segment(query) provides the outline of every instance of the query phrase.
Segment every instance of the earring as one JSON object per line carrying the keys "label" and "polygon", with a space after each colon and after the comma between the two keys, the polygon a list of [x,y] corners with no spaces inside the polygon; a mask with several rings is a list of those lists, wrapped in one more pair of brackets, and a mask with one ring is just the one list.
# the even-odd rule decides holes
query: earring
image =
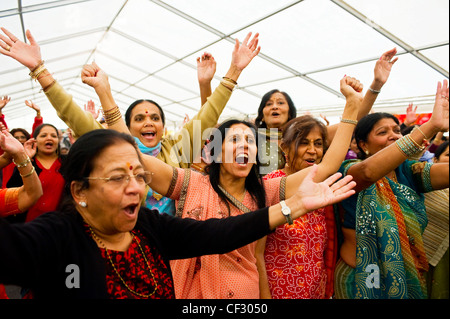
{"label": "earring", "polygon": [[368,155],[369,155],[369,151],[367,150],[365,150],[365,154]]}
{"label": "earring", "polygon": [[79,205],[84,208],[87,207],[87,203],[83,201],[81,201],[80,200]]}

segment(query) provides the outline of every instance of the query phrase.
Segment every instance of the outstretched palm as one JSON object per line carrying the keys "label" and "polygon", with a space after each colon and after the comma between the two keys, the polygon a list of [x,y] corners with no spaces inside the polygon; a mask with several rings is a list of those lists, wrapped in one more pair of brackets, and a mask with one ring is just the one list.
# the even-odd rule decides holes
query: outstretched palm
{"label": "outstretched palm", "polygon": [[340,172],[331,176],[324,181],[319,183],[314,182],[313,179],[317,171],[317,164],[311,170],[311,171],[304,179],[298,189],[297,194],[296,194],[301,201],[304,208],[308,211],[310,211],[339,202],[349,197],[355,193],[352,189],[356,184],[349,175],[338,181],[337,181],[341,176]]}
{"label": "outstretched palm", "polygon": [[252,33],[250,32],[246,37],[240,45],[238,39],[235,40],[235,47],[232,56],[232,63],[240,70],[245,69],[255,56],[259,53],[261,48],[258,46],[259,38],[259,33],[256,33],[252,40],[248,42],[250,38]]}

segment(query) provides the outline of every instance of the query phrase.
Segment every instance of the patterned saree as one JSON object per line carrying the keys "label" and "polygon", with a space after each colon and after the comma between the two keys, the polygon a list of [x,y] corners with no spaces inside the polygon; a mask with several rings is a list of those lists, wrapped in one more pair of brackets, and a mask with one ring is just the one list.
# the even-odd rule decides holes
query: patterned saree
{"label": "patterned saree", "polygon": [[[356,267],[354,271],[354,276],[347,276],[355,282],[340,286],[346,290],[345,295],[358,299],[421,299],[427,297],[424,273],[428,270],[428,263],[423,244],[422,234],[427,224],[427,219],[424,201],[423,192],[431,191],[430,174],[431,164],[417,161],[406,161],[395,170],[395,179],[382,178],[374,184],[357,194],[356,205],[353,209],[355,214],[356,246]],[[344,175],[357,160],[350,160],[343,163]],[[346,214],[351,213],[346,204]]]}

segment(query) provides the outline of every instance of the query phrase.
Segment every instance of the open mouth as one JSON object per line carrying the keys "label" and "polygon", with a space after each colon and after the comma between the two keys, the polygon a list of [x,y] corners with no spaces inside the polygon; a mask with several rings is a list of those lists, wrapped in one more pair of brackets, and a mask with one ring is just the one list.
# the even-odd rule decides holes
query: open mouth
{"label": "open mouth", "polygon": [[43,145],[45,145],[45,148],[50,148],[48,149],[53,148],[54,144],[53,142],[47,142]]}
{"label": "open mouth", "polygon": [[141,133],[141,135],[144,139],[149,140],[153,140],[155,138],[156,134],[156,132],[143,132],[145,133]]}
{"label": "open mouth", "polygon": [[245,165],[248,164],[249,160],[248,154],[242,153],[241,153],[236,156],[236,163],[241,165]]}
{"label": "open mouth", "polygon": [[311,166],[315,164],[316,162],[316,160],[314,159],[305,159],[304,161],[309,165]]}
{"label": "open mouth", "polygon": [[138,206],[137,204],[131,204],[127,206],[123,209],[123,210],[127,216],[132,217],[133,217],[137,214],[137,210]]}

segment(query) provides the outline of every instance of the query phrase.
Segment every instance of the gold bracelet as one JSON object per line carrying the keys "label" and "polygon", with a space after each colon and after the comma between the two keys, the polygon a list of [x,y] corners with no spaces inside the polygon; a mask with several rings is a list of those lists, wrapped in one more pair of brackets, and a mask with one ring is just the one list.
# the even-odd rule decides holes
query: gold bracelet
{"label": "gold bracelet", "polygon": [[31,162],[30,158],[27,156],[26,160],[24,162],[17,164],[14,160],[13,158],[12,161],[18,168],[26,167],[28,164],[29,163]]}
{"label": "gold bracelet", "polygon": [[44,64],[44,61],[42,61],[36,68],[32,70],[29,74],[34,80],[37,80],[37,78],[46,68]]}
{"label": "gold bracelet", "polygon": [[224,80],[232,83],[235,85],[237,85],[237,82],[236,81],[232,79],[227,77],[223,77]]}
{"label": "gold bracelet", "polygon": [[349,119],[341,119],[341,122],[346,123],[357,125],[358,123],[358,121]]}
{"label": "gold bracelet", "polygon": [[413,129],[413,131],[417,129],[422,135],[423,135],[424,139],[428,140],[427,136],[426,136],[420,128],[421,127],[417,126]]}
{"label": "gold bracelet", "polygon": [[21,177],[24,178],[31,176],[35,171],[34,165],[33,167],[32,165],[32,170],[28,173],[24,175],[20,174]]}

